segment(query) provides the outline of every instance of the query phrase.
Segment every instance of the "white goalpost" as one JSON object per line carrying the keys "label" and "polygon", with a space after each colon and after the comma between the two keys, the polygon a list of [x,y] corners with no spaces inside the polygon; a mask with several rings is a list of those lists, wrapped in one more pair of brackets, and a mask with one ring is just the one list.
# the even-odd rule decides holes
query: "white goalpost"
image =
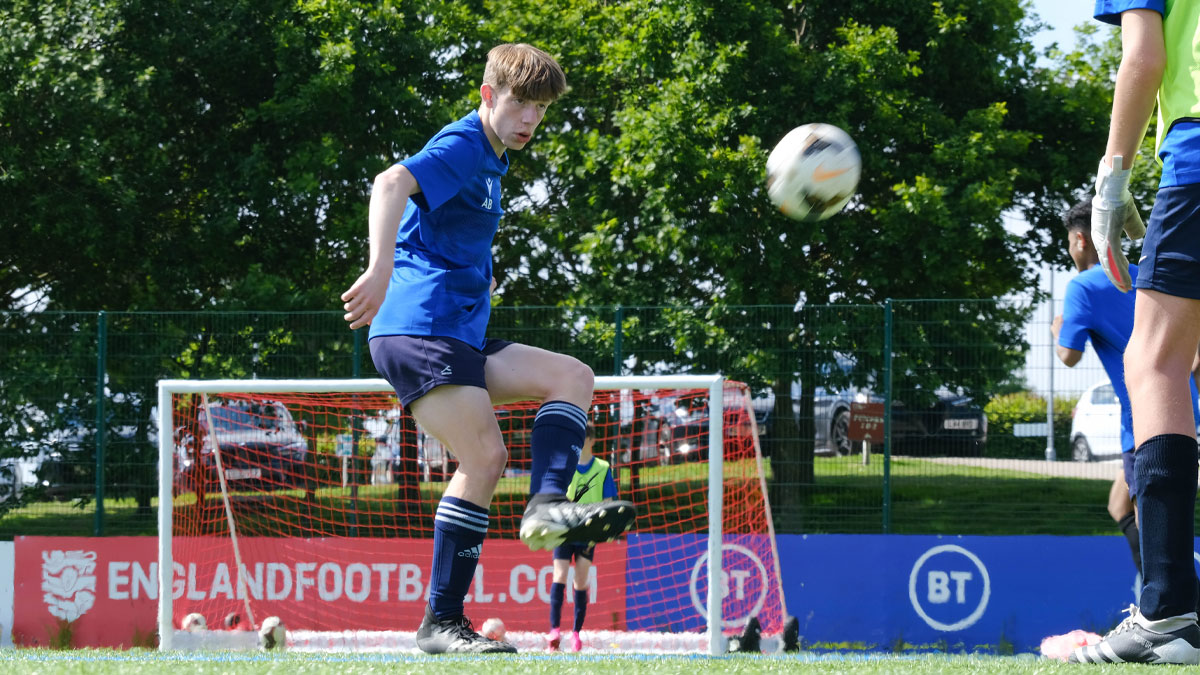
{"label": "white goalpost", "polygon": [[[287,627],[287,646],[300,649],[401,650],[414,648],[413,634],[428,593],[426,577],[432,543],[430,514],[443,488],[437,477],[452,473],[453,456],[440,454],[399,406],[390,385],[382,379],[301,379],[293,380],[163,380],[159,382],[158,627],[160,649],[255,648],[259,623],[277,615]],[[640,510],[634,527],[621,541],[598,546],[585,633],[594,632],[596,650],[726,653],[727,637],[757,616],[767,632],[778,631],[786,613],[756,425],[747,388],[718,375],[597,377],[591,416],[597,428],[596,456],[609,457],[622,499],[632,499]],[[514,537],[527,486],[528,434],[536,403],[497,407],[511,461],[492,505],[492,525],[468,599],[467,612],[479,625],[493,613],[508,625],[509,640],[522,650],[540,648],[550,555],[530,552]],[[182,630],[181,617],[194,611],[204,616],[209,630]],[[239,628],[218,631],[222,616],[235,617]]]}

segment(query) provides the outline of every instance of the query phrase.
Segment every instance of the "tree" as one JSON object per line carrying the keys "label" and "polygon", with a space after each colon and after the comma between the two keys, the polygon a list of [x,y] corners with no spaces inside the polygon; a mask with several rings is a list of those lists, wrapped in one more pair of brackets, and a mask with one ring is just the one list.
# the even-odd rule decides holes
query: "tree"
{"label": "tree", "polygon": [[[457,29],[453,22],[429,22],[429,11],[442,3],[407,0],[380,3],[348,0],[327,3],[100,0],[48,4],[15,0],[0,8],[0,233],[0,309],[75,310],[328,309],[365,260],[353,243],[365,239],[366,196],[371,176],[403,152],[414,152],[433,130],[449,119],[443,100],[460,88],[456,78],[438,68],[443,32]],[[168,359],[153,365],[130,360],[109,362],[108,388],[112,396],[144,404],[123,423],[138,425],[140,443],[129,457],[113,457],[114,463],[138,464],[152,477],[154,462],[144,460],[154,446],[146,420],[157,377],[180,368]],[[130,354],[171,354],[189,321],[176,317],[175,324],[128,337]],[[20,410],[52,410],[59,404],[28,388],[6,387],[5,397]],[[194,333],[198,353],[212,354],[212,334]],[[94,388],[69,405],[84,410],[94,407]],[[42,343],[47,364],[57,357],[49,342]],[[18,311],[4,318],[13,325],[25,321]]]}

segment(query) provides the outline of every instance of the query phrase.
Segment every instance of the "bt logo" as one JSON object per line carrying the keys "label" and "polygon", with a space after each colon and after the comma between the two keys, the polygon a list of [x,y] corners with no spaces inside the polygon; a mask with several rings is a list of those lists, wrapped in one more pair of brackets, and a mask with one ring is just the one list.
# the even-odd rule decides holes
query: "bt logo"
{"label": "bt logo", "polygon": [[[766,567],[756,553],[745,546],[732,543],[722,543],[723,562],[719,577],[721,585],[720,596],[723,600],[722,625],[726,628],[742,628],[750,617],[759,615],[767,596],[770,580]],[[691,570],[689,589],[693,607],[702,616],[707,617],[707,579],[701,576],[702,568],[707,573],[708,556],[706,552],[697,558]]]}
{"label": "bt logo", "polygon": [[914,610],[930,627],[943,631],[957,631],[975,624],[985,612],[990,596],[990,579],[987,569],[979,558],[965,548],[955,545],[940,545],[927,550],[913,565],[909,580],[909,597]]}

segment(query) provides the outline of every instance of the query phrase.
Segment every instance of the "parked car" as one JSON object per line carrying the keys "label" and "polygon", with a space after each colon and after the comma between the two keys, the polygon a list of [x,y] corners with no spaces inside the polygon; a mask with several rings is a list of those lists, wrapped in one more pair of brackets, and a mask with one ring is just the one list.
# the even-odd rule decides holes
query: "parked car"
{"label": "parked car", "polygon": [[255,401],[239,400],[214,401],[205,409],[200,409],[195,424],[176,429],[176,486],[180,491],[208,491],[219,485],[212,442],[208,440],[210,416],[212,431],[215,435],[227,484],[230,490],[248,489],[267,490],[304,486],[306,482],[306,464],[309,450],[307,442],[287,407],[278,400],[260,399]]}
{"label": "parked car", "polygon": [[0,462],[0,503],[19,498],[23,491],[37,484],[36,470],[39,463],[35,458],[2,458]]}
{"label": "parked car", "polygon": [[[1073,461],[1097,461],[1118,458],[1122,451],[1120,424],[1121,409],[1119,400],[1111,383],[1107,379],[1095,383],[1082,393],[1072,412],[1072,423],[1069,435]],[[1197,433],[1200,437],[1200,410],[1196,409],[1194,401],[1194,415],[1197,422]]]}
{"label": "parked car", "polygon": [[[68,500],[93,494],[95,482],[95,431],[80,424],[71,424],[63,428],[45,432],[39,439],[21,442],[22,456],[2,461],[12,469],[12,475],[19,478],[20,490],[37,487],[41,498]],[[106,431],[107,447],[112,448],[115,443],[132,443],[136,429],[126,426],[111,426]]]}
{"label": "parked car", "polygon": [[894,401],[892,409],[892,453],[899,455],[939,455],[977,457],[982,456],[986,446],[988,423],[986,415],[981,407],[977,406],[970,397],[945,390],[938,390],[936,401],[928,407],[917,409],[908,407],[903,401]]}
{"label": "parked car", "polygon": [[[660,463],[675,463],[693,460],[708,460],[708,447],[709,419],[706,395],[683,396],[665,395],[654,400],[661,442]],[[774,398],[768,390],[750,398],[749,405],[752,414],[747,414],[747,402],[741,389],[728,387],[724,391],[724,439],[727,457],[752,456],[756,431],[759,436],[765,432]]]}
{"label": "parked car", "polygon": [[[893,397],[891,429],[892,453],[899,455],[928,455],[981,456],[986,446],[988,424],[985,412],[968,397],[943,388],[936,392],[936,401],[927,407],[913,408]],[[862,442],[849,439],[852,403],[883,403],[884,399],[867,388],[854,387],[839,389],[819,385],[815,388],[813,412],[815,449],[817,455],[840,456],[862,452]],[[799,422],[800,408],[800,383],[795,381],[792,386],[793,410]],[[883,452],[883,444],[873,445],[872,452]]]}
{"label": "parked car", "polygon": [[[825,456],[842,456],[861,451],[861,443],[853,442],[849,439],[850,413],[852,402],[864,403],[872,400],[869,392],[854,387],[839,389],[818,385],[814,389],[814,404],[813,411],[815,454]],[[791,389],[794,415],[799,422],[801,385],[799,381],[793,381]]]}
{"label": "parked car", "polygon": [[1073,460],[1084,462],[1102,459],[1111,459],[1119,457],[1122,453],[1121,432],[1120,428],[1121,406],[1111,383],[1107,379],[1094,384],[1084,391],[1072,412],[1072,422],[1069,436],[1071,444]]}

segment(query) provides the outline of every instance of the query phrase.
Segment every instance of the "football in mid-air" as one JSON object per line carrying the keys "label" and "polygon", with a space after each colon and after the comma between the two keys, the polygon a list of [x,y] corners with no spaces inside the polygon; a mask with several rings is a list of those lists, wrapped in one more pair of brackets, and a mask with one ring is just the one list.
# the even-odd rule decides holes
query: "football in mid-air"
{"label": "football in mid-air", "polygon": [[506,634],[506,629],[504,624],[500,618],[489,618],[484,623],[482,627],[482,635],[489,639],[497,641],[504,641]]}
{"label": "football in mid-air", "polygon": [[194,612],[186,615],[181,622],[181,629],[190,632],[194,632],[207,629],[206,620],[202,614]]}
{"label": "football in mid-air", "polygon": [[783,213],[792,219],[813,221],[826,219],[842,210],[855,193],[861,173],[861,158],[856,145],[848,134],[836,126],[820,123],[811,123],[793,129],[783,137],[770,153],[767,162],[767,186],[769,199]]}

